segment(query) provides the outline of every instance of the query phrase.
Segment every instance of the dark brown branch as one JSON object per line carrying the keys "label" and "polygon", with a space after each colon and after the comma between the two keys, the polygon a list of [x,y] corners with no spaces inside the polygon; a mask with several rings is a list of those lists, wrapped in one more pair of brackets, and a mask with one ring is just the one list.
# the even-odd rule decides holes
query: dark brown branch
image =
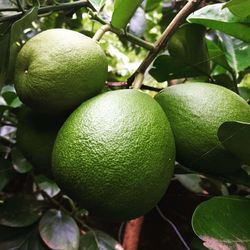
{"label": "dark brown branch", "polygon": [[[79,1],[68,3],[64,3],[59,5],[55,5],[42,7],[38,9],[38,14],[45,14],[51,12],[57,11],[70,10],[74,9],[76,10],[80,8],[85,7],[93,8],[92,5],[90,5],[89,1],[85,0],[81,0],[83,1]],[[21,18],[23,14],[23,12],[18,12],[18,13],[11,15],[4,16],[0,17],[0,22],[9,21],[14,21]]]}
{"label": "dark brown branch", "polygon": [[155,42],[154,47],[148,54],[139,67],[132,76],[128,79],[128,83],[131,85],[138,74],[144,74],[147,69],[149,66],[154,60],[161,50],[163,49],[170,38],[177,29],[183,22],[189,14],[193,12],[198,5],[203,1],[201,0],[189,0],[186,4],[175,17],[168,26],[163,33],[159,39]]}
{"label": "dark brown branch", "polygon": [[[107,82],[106,85],[107,87],[112,88],[129,88],[129,84],[126,82]],[[164,88],[159,88],[151,86],[145,85],[143,84],[141,87],[141,89],[147,90],[154,91],[158,92],[162,90]]]}

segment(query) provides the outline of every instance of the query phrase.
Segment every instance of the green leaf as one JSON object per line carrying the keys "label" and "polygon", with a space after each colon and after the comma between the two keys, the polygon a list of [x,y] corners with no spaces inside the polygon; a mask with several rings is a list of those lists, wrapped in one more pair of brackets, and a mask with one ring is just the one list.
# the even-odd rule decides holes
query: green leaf
{"label": "green leaf", "polygon": [[10,162],[6,160],[1,158],[0,161],[0,191],[6,186],[13,177],[15,174],[15,172],[14,172]]}
{"label": "green leaf", "polygon": [[101,8],[105,5],[105,0],[89,0],[89,1],[95,9],[99,12]]}
{"label": "green leaf", "polygon": [[153,10],[159,6],[159,4],[163,1],[159,0],[146,0],[146,2],[145,11],[148,12]]}
{"label": "green leaf", "polygon": [[239,93],[241,97],[242,97],[247,101],[249,101],[250,99],[250,88],[242,86],[243,87],[239,86],[241,87],[238,87]]}
{"label": "green leaf", "polygon": [[210,68],[208,56],[208,52],[205,40],[205,29],[201,25],[191,24],[185,24],[175,33],[169,41],[168,46],[168,50],[170,55],[162,55],[157,58],[154,63],[150,73],[157,81],[161,82],[166,80],[187,77],[191,77],[205,75],[209,75]]}
{"label": "green leaf", "polygon": [[248,44],[242,41],[229,36],[218,31],[217,36],[219,37],[221,45],[222,50],[223,50],[226,57],[228,63],[236,76],[237,78],[241,71],[243,71],[249,67],[250,65],[250,59],[249,61],[250,55],[250,44]]}
{"label": "green leaf", "polygon": [[250,165],[250,149],[249,144],[250,146],[250,123],[231,121],[227,121],[229,122],[225,122],[219,127],[218,132],[218,137],[220,141],[224,147],[235,155],[245,163]]}
{"label": "green leaf", "polygon": [[8,227],[0,226],[0,249],[5,250],[5,249],[12,250],[49,250],[49,249],[43,242],[40,237],[37,229],[37,225],[34,225],[36,226],[21,228],[12,228]]}
{"label": "green leaf", "polygon": [[209,59],[210,60],[226,69],[231,72],[232,70],[228,63],[224,52],[215,42],[210,40],[206,40],[207,45],[208,49]]}
{"label": "green leaf", "polygon": [[122,246],[115,240],[108,235],[100,231],[94,230],[96,231],[92,230],[88,232],[85,235],[81,236],[80,241],[80,245],[79,250],[123,250]]}
{"label": "green leaf", "polygon": [[114,28],[124,29],[133,15],[136,10],[141,3],[141,0],[115,0],[114,5],[114,9],[111,21],[112,26],[116,27]]}
{"label": "green leaf", "polygon": [[226,195],[229,193],[228,192],[225,186],[222,182],[217,180],[213,178],[207,178],[202,175],[198,174],[180,174],[182,175],[177,174],[175,177],[184,187],[192,192],[197,193],[203,194],[206,193],[211,193],[219,195]]}
{"label": "green leaf", "polygon": [[37,201],[33,196],[25,195],[16,195],[4,201],[4,203],[0,205],[0,224],[5,226],[14,227],[23,227],[31,225],[37,221],[40,217],[42,208],[40,202]]}
{"label": "green leaf", "polygon": [[223,8],[223,4],[218,3],[220,4],[215,4],[209,5],[196,11],[187,18],[189,22],[203,25],[212,29],[218,30],[227,34],[235,37],[246,42],[250,42],[250,33],[249,31],[250,27],[249,20],[238,17],[233,15],[227,8]]}
{"label": "green leaf", "polygon": [[245,18],[249,16],[250,16],[250,0],[232,0],[228,2],[223,6],[226,7],[234,14],[234,15]]}
{"label": "green leaf", "polygon": [[37,175],[39,176],[35,176],[36,180],[37,183],[40,189],[44,191],[51,197],[56,196],[60,191],[60,189],[57,184],[53,181],[49,179],[43,175]]}
{"label": "green leaf", "polygon": [[59,250],[78,250],[79,248],[80,232],[78,227],[76,223],[72,217],[59,210],[51,209],[45,213],[41,220],[39,224],[39,229],[41,237],[48,247],[52,249]]}
{"label": "green leaf", "polygon": [[192,220],[192,225],[193,229],[197,236],[203,240],[206,247],[212,250],[225,249],[250,249],[250,213],[249,215],[250,207],[250,200],[246,198],[239,197],[233,196],[219,196],[211,199],[200,204],[196,209],[193,215]]}
{"label": "green leaf", "polygon": [[21,173],[26,173],[32,170],[32,165],[30,164],[19,150],[20,149],[14,148],[13,147],[11,154],[12,161],[14,169],[18,172]]}
{"label": "green leaf", "polygon": [[22,104],[22,103],[16,94],[16,93],[15,89],[13,85],[7,85],[3,87],[1,91],[1,94],[4,99],[8,105],[9,108],[16,108],[21,106]]}
{"label": "green leaf", "polygon": [[32,26],[32,22],[37,19],[38,10],[38,6],[35,6],[29,10],[25,15],[14,23],[13,24],[11,28],[10,47],[10,51],[8,65],[8,69],[7,78],[10,82],[13,78],[15,66],[16,57],[21,47],[19,40],[23,34],[24,30]]}

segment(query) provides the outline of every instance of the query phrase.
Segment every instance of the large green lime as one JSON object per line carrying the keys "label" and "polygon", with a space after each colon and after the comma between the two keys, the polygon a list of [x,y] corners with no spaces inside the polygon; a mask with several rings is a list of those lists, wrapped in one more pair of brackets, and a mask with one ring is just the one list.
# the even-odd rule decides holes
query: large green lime
{"label": "large green lime", "polygon": [[85,100],[99,93],[103,87],[107,77],[107,60],[105,54],[97,43],[88,37],[80,33],[74,31],[63,29],[51,29],[43,32],[30,39],[22,48],[17,57],[15,76],[15,87],[18,95],[23,102],[32,108],[44,113],[55,114],[71,111],[79,105]]}
{"label": "large green lime", "polygon": [[37,113],[26,107],[20,111],[16,136],[17,140],[17,145],[20,149],[24,156],[33,164],[34,170],[36,173],[43,174],[49,177],[52,177],[51,166],[51,159],[53,147],[57,134],[59,130],[66,118],[64,117],[53,117]]}
{"label": "large green lime", "polygon": [[72,113],[59,132],[54,146],[52,158],[52,169],[56,180],[59,185],[69,196],[78,201],[80,205],[86,208],[93,214],[104,218],[118,220],[126,220],[140,216],[154,207],[164,194],[172,176],[175,156],[175,148],[173,136],[170,126],[164,112],[156,101],[149,96],[136,90],[118,90],[105,93],[88,100]]}
{"label": "large green lime", "polygon": [[218,139],[217,132],[221,124],[226,121],[250,121],[250,107],[242,98],[233,92],[223,87],[214,84],[193,82],[195,83],[189,83],[181,84],[167,88],[156,96],[155,98],[160,104],[164,110],[170,122],[175,138],[177,154],[177,160],[183,165],[193,169],[215,174],[231,173],[240,168],[241,164],[240,160],[238,159],[224,148]]}

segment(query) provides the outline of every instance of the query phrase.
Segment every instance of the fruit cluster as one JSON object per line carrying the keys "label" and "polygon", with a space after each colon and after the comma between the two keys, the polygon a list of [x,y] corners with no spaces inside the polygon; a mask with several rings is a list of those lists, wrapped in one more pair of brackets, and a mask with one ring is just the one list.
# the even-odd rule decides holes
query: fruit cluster
{"label": "fruit cluster", "polygon": [[[17,58],[15,77],[15,87],[19,98],[33,110],[26,109],[21,113],[17,133],[17,142],[24,155],[34,164],[35,170],[55,179],[64,192],[96,216],[116,220],[126,220],[143,215],[155,206],[166,191],[174,170],[175,158],[179,163],[192,169],[213,174],[230,173],[239,170],[241,161],[223,147],[217,137],[217,129],[225,121],[243,121],[250,122],[250,107],[241,97],[226,88],[207,83],[186,83],[167,88],[153,98],[137,90],[132,89],[111,91],[100,94],[107,78],[107,61],[104,53],[95,41],[79,33],[63,29],[52,29],[41,33],[29,40],[22,48]],[[206,153],[212,151],[211,155]]]}

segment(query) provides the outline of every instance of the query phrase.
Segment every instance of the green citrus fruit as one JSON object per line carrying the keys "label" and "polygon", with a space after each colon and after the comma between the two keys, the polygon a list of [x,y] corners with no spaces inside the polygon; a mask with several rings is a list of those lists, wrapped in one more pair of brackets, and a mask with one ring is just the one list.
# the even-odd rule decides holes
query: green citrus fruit
{"label": "green citrus fruit", "polygon": [[32,108],[44,113],[55,114],[71,111],[79,105],[85,100],[99,93],[104,86],[107,76],[107,60],[105,54],[97,43],[88,37],[80,33],[74,31],[63,29],[52,29],[43,32],[30,39],[21,49],[17,57],[15,76],[15,87],[18,95],[23,102]]}
{"label": "green citrus fruit", "polygon": [[19,118],[16,136],[17,141],[17,145],[23,154],[32,164],[36,173],[43,174],[48,177],[52,177],[51,166],[51,157],[54,143],[57,134],[59,130],[66,118],[64,117],[53,117],[36,113],[29,108],[25,107],[20,113]]}
{"label": "green citrus fruit", "polygon": [[153,208],[163,195],[168,185],[173,172],[175,153],[175,146],[172,132],[165,114],[158,103],[151,97],[136,90],[119,90],[104,93],[89,100],[84,103],[70,115],[59,132],[54,146],[52,158],[52,169],[56,181],[67,194],[92,213],[103,218],[118,220],[126,220],[140,216]]}
{"label": "green citrus fruit", "polygon": [[175,137],[177,158],[180,163],[192,169],[214,174],[224,174],[234,172],[240,168],[241,164],[240,160],[238,159],[223,147],[218,138],[217,133],[219,126],[226,121],[250,121],[250,108],[246,102],[239,96],[233,92],[223,87],[207,83],[201,83],[196,82],[181,84],[167,88],[155,97],[164,110],[169,120]]}

